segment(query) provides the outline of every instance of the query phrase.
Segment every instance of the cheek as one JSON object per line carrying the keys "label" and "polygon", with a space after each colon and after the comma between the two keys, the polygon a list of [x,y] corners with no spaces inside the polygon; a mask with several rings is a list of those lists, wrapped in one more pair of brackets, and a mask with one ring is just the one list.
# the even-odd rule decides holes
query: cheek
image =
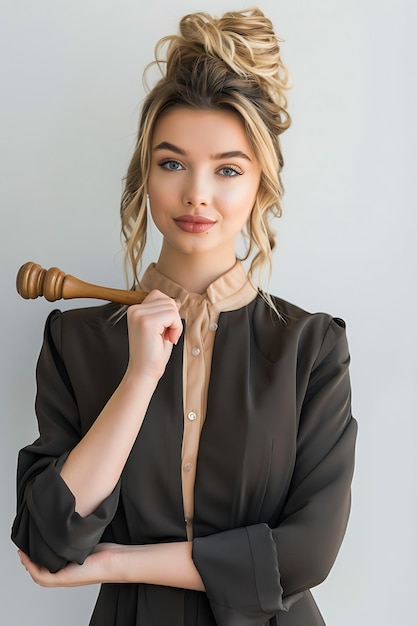
{"label": "cheek", "polygon": [[149,211],[151,218],[155,225],[159,230],[163,227],[164,222],[164,218],[166,214],[158,198],[152,195],[152,200],[153,201],[149,200]]}
{"label": "cheek", "polygon": [[155,179],[155,176],[150,173],[148,177],[147,184],[147,189],[148,195],[152,198],[156,197],[159,194],[157,194],[159,186],[158,185]]}
{"label": "cheek", "polygon": [[170,196],[169,189],[167,189],[165,184],[156,178],[150,175],[148,178],[147,189],[149,197],[148,201],[152,217],[163,211],[166,206]]}
{"label": "cheek", "polygon": [[154,195],[158,193],[162,189],[166,186],[166,179],[170,177],[168,177],[163,175],[161,168],[156,164],[152,163],[150,167],[150,170],[148,175],[147,184],[148,193]]}
{"label": "cheek", "polygon": [[236,217],[236,219],[241,219],[244,223],[249,216],[254,204],[258,187],[250,184],[245,185],[240,185],[225,191],[222,197],[222,203],[230,216]]}

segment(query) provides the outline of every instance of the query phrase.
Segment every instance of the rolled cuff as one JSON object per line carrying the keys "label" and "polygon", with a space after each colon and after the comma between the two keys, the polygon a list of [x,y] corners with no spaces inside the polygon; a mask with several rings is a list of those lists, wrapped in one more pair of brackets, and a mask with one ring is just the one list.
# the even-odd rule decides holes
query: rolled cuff
{"label": "rolled cuff", "polygon": [[[42,473],[37,476],[27,490],[27,506],[32,525],[36,527],[36,533],[42,540],[42,545],[46,543],[45,548],[32,546],[39,562],[49,568],[51,564],[43,562],[45,556],[51,551],[60,557],[60,568],[67,562],[75,562],[81,564],[99,542],[104,531],[115,515],[119,498],[120,482],[112,492],[92,513],[85,517],[81,517],[75,510],[75,499],[72,493],[61,476],[60,471],[65,459],[69,455],[65,454],[48,466]],[[55,562],[53,569],[58,568]]]}
{"label": "rolled cuff", "polygon": [[226,531],[205,537],[195,538],[193,544],[193,560],[204,583],[206,591],[216,622],[220,626],[261,626],[280,611],[288,611],[291,605],[303,595],[302,593],[283,598],[283,591],[281,586],[276,547],[271,530],[267,524],[259,524],[252,526]]}

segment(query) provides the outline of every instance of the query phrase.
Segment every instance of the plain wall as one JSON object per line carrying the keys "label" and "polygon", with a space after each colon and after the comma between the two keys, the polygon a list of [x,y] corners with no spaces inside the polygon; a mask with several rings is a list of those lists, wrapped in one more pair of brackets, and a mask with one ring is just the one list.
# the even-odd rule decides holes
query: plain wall
{"label": "plain wall", "polygon": [[[259,3],[284,39],[283,56],[291,72],[293,87],[289,97],[293,126],[284,137],[284,217],[275,225],[279,235],[271,291],[311,311],[325,310],[346,320],[352,357],[353,409],[360,425],[351,519],[346,538],[330,578],[314,592],[329,626],[415,625],[416,475],[414,390],[416,378],[415,218],[416,142],[416,42],[417,6],[414,0],[351,0],[347,3],[324,0],[270,0]],[[1,0],[1,223],[1,403],[2,407],[0,540],[1,546],[0,623],[8,626],[87,625],[98,588],[44,589],[35,586],[21,566],[9,537],[15,506],[15,473],[17,450],[37,436],[34,414],[34,369],[47,313],[56,306],[45,301],[24,302],[15,292],[16,269],[27,260],[58,267],[87,281],[118,287],[124,287],[119,237],[118,207],[123,178],[134,143],[139,106],[142,98],[141,73],[159,36],[176,31],[178,19],[187,12],[204,9],[217,14],[245,5],[217,0],[148,3],[130,0]],[[146,261],[156,258],[158,243],[156,236]]]}

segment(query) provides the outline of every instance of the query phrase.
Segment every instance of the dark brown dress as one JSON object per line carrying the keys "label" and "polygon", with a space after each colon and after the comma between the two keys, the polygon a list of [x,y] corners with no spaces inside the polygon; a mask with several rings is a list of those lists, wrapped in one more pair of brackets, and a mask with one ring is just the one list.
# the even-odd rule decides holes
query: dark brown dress
{"label": "dark brown dress", "polygon": [[[206,417],[201,435],[195,489],[193,558],[206,587],[206,593],[141,584],[103,584],[91,622],[92,626],[318,626],[325,624],[308,590],[327,578],[343,538],[349,513],[356,427],[350,408],[349,357],[343,321],[321,313],[313,315],[279,299],[274,300],[284,320],[279,321],[260,297],[241,309],[220,314],[213,355]],[[20,452],[18,471],[18,509],[12,532],[13,541],[35,561],[55,572],[70,561],[81,563],[100,540],[125,544],[144,544],[187,540],[181,490],[181,454],[183,419],[182,392],[182,341],[175,346],[116,489],[96,510],[84,519],[74,512],[74,498],[60,476],[60,468],[69,452],[89,428],[124,375],[128,356],[126,320],[109,321],[116,305],[104,306],[50,314],[37,370],[38,389],[36,407],[41,437]]]}

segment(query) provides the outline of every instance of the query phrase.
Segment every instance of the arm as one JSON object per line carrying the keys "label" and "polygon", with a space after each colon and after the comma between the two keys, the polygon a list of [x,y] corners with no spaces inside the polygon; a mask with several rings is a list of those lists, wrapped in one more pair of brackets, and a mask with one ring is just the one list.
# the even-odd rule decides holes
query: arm
{"label": "arm", "polygon": [[349,357],[344,329],[339,321],[332,320],[323,333],[324,337],[310,372],[309,380],[301,411],[297,439],[296,462],[286,503],[277,525],[258,524],[194,539],[193,558],[202,578],[217,623],[222,626],[231,626],[236,623],[246,626],[262,625],[280,611],[287,611],[302,592],[319,583],[326,577],[335,559],[344,535],[350,508],[350,490],[353,468],[356,422],[352,419],[350,406]]}
{"label": "arm", "polygon": [[83,517],[91,513],[115,488],[139,431],[150,401],[171,353],[173,343],[177,342],[182,330],[182,325],[175,302],[163,294],[154,291],[141,304],[128,308],[129,350],[129,363],[125,374],[119,386],[90,429],[79,443],[70,453],[61,470],[61,476],[75,497],[76,511]]}
{"label": "arm", "polygon": [[45,587],[66,587],[105,583],[143,583],[175,587],[200,591],[204,591],[204,585],[191,557],[192,547],[192,542],[176,542],[171,543],[136,546],[127,546],[116,544],[99,544],[93,554],[89,555],[82,565],[71,563],[57,573],[52,573],[46,568],[38,565],[29,559],[27,555],[20,551],[19,555],[22,563],[36,583]]}
{"label": "arm", "polygon": [[150,398],[169,357],[172,347],[181,332],[181,323],[175,302],[155,291],[144,306],[132,307],[128,312],[130,359],[124,378],[88,433],[82,439],[77,403],[62,356],[60,316],[52,314],[46,326],[44,345],[39,359],[37,373],[38,382],[37,411],[40,434],[39,440],[21,452],[18,471],[18,511],[12,533],[14,542],[34,560],[55,572],[69,561],[82,562],[100,540],[102,533],[114,515],[118,504],[119,477],[136,435],[141,425]]}

